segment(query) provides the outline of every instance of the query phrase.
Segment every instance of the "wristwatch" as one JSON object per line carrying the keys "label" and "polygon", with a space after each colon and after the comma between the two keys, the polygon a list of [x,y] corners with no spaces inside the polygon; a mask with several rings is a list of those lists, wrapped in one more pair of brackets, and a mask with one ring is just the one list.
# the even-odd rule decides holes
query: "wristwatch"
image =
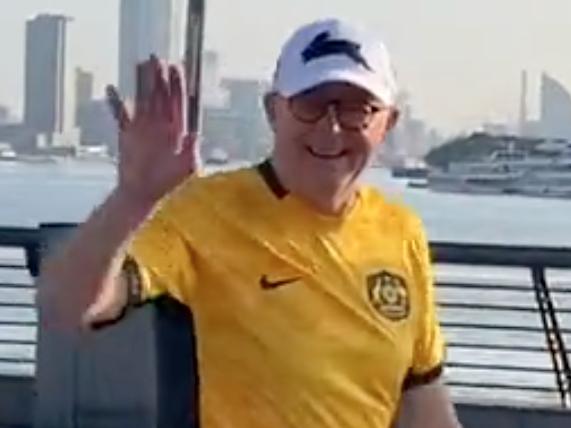
{"label": "wristwatch", "polygon": [[127,307],[135,307],[141,305],[142,301],[142,280],[139,265],[132,257],[128,256],[125,260],[122,267],[123,273],[127,283]]}

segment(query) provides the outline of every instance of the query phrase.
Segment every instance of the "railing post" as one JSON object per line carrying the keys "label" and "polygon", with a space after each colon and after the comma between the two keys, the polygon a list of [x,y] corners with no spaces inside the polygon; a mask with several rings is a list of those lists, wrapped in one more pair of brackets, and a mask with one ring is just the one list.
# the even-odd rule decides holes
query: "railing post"
{"label": "railing post", "polygon": [[536,298],[546,339],[546,343],[550,353],[557,385],[559,391],[562,407],[569,409],[571,408],[571,369],[562,333],[560,329],[556,311],[547,282],[545,274],[545,268],[542,266],[531,266],[532,279]]}

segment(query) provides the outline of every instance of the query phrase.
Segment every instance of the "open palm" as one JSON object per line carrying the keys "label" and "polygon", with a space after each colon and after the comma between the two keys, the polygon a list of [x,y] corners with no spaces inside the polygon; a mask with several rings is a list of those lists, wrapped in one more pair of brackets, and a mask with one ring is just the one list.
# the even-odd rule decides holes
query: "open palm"
{"label": "open palm", "polygon": [[138,203],[152,205],[168,193],[197,169],[196,135],[185,135],[184,117],[185,111],[184,85],[182,76],[177,67],[171,66],[166,69],[154,55],[149,60],[137,66],[137,92],[133,113],[128,112],[116,89],[110,85],[108,89],[108,100],[119,125],[119,151],[118,184],[120,190]]}

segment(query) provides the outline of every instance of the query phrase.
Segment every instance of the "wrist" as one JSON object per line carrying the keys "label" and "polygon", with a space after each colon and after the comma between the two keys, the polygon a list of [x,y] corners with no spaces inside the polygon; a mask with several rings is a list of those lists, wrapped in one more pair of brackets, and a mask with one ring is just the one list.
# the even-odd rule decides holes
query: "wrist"
{"label": "wrist", "polygon": [[122,218],[132,229],[136,228],[151,215],[155,208],[156,204],[155,202],[145,200],[135,197],[128,192],[119,187],[118,187],[113,190],[108,199],[108,204],[110,205],[110,209],[118,218]]}

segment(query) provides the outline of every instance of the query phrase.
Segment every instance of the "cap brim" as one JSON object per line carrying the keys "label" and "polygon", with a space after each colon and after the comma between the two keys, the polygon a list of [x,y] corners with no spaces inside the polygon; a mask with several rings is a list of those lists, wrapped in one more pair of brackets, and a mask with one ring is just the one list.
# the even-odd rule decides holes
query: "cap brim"
{"label": "cap brim", "polygon": [[314,88],[320,85],[328,83],[335,83],[337,82],[350,84],[365,90],[386,105],[391,106],[395,104],[394,96],[390,92],[384,85],[376,80],[371,78],[367,73],[354,70],[340,69],[331,69],[318,73],[312,73],[304,78],[299,79],[295,82],[290,82],[290,85],[283,82],[274,89],[285,97],[289,98]]}

